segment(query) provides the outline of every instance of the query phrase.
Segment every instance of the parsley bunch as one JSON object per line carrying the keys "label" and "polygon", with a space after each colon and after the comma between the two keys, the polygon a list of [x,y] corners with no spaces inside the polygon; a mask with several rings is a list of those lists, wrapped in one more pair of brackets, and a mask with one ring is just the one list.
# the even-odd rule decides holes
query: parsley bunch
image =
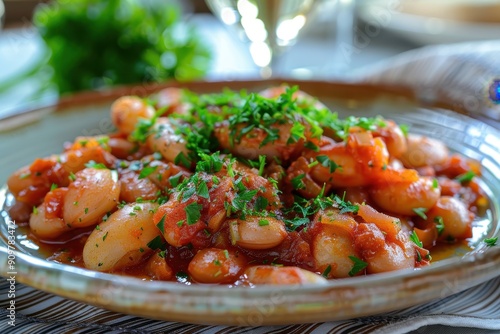
{"label": "parsley bunch", "polygon": [[56,84],[60,93],[65,93],[88,89],[93,89],[120,84],[126,84],[165,80],[171,78],[186,80],[203,76],[209,65],[210,53],[193,28],[181,23],[180,9],[170,3],[120,0],[75,0],[71,1],[55,0],[49,5],[39,6],[34,14],[34,23],[50,51],[48,63],[52,73],[52,82]]}

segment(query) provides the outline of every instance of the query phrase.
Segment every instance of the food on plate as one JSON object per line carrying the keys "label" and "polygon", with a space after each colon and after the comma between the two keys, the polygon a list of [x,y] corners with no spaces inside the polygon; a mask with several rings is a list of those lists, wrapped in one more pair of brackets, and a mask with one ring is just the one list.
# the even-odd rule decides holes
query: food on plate
{"label": "food on plate", "polygon": [[17,201],[10,211],[11,217],[28,225],[30,238],[46,251],[50,260],[74,265],[97,271],[130,275],[152,280],[244,286],[267,284],[323,284],[330,280],[424,267],[430,264],[432,250],[437,244],[460,242],[472,236],[472,223],[477,213],[488,205],[487,198],[474,178],[482,173],[479,163],[452,153],[438,140],[407,133],[407,127],[381,117],[370,118],[352,116],[342,119],[319,101],[295,87],[282,86],[255,93],[226,91],[200,95],[173,87],[165,89],[146,99],[130,96],[120,98],[111,105],[111,118],[117,129],[115,133],[90,137],[77,137],[74,142],[65,144],[63,153],[39,159],[11,174],[7,186]]}

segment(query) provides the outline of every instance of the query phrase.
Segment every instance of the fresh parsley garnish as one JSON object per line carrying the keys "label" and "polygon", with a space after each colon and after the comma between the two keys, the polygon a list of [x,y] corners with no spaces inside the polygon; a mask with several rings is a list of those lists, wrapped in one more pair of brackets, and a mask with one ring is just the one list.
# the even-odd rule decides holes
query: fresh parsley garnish
{"label": "fresh parsley garnish", "polygon": [[410,241],[411,241],[419,247],[423,247],[423,243],[420,241],[418,236],[414,230],[413,230],[411,234],[409,235]]}
{"label": "fresh parsley garnish", "polygon": [[472,181],[472,179],[477,175],[472,171],[466,171],[468,172],[458,175],[455,179],[458,181],[463,184]]}
{"label": "fresh parsley garnish", "polygon": [[441,216],[437,216],[435,217],[434,218],[434,222],[436,223],[436,227],[438,234],[439,237],[443,232],[445,228],[444,222],[442,217]]}
{"label": "fresh parsley garnish", "polygon": [[323,166],[329,168],[330,173],[333,173],[339,166],[332,160],[327,156],[325,155],[320,155],[316,157],[317,161]]}
{"label": "fresh parsley garnish", "polygon": [[349,272],[348,275],[352,277],[359,273],[363,270],[368,266],[368,263],[363,261],[355,256],[351,256],[353,255],[347,257],[354,263],[352,268]]}
{"label": "fresh parsley garnish", "polygon": [[484,243],[489,247],[492,247],[497,245],[498,237],[494,237],[490,238],[484,239]]}
{"label": "fresh parsley garnish", "polygon": [[143,179],[147,177],[153,173],[155,172],[158,167],[159,166],[147,166],[142,169],[138,177],[139,179]]}
{"label": "fresh parsley garnish", "polygon": [[426,208],[418,207],[420,208],[414,208],[412,209],[415,214],[425,220],[427,219],[426,211],[427,213],[428,209]]}
{"label": "fresh parsley garnish", "polygon": [[201,216],[201,211],[204,207],[202,205],[195,202],[193,202],[185,207],[186,219],[186,221],[188,225],[192,225],[198,222]]}

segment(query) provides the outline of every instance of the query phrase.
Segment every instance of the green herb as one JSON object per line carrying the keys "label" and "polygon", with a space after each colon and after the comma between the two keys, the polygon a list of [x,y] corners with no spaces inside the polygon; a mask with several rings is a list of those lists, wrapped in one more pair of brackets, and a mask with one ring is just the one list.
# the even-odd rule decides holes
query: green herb
{"label": "green herb", "polygon": [[88,208],[84,208],[84,213],[87,214],[88,214],[89,209]]}
{"label": "green herb", "polygon": [[28,173],[23,173],[18,177],[21,179],[26,179],[30,177],[31,175],[31,173],[27,172]]}
{"label": "green herb", "polygon": [[291,179],[291,181],[292,185],[295,190],[304,189],[305,189],[306,186],[302,180],[305,176],[305,174],[300,174],[295,177]]}
{"label": "green herb", "polygon": [[268,204],[268,200],[264,197],[260,196],[258,196],[256,201],[255,204],[255,211],[260,212],[265,211],[267,207],[269,203]]}
{"label": "green herb", "polygon": [[144,251],[144,250],[141,246],[139,249],[140,253],[143,253]]}
{"label": "green herb", "polygon": [[286,219],[285,222],[286,226],[292,231],[294,231],[298,228],[302,226],[306,225],[311,221],[307,218],[304,218],[296,217],[292,219]]}
{"label": "green herb", "polygon": [[496,246],[498,239],[498,237],[494,237],[490,238],[484,239],[484,243],[488,246],[491,247]]}
{"label": "green herb", "polygon": [[105,165],[101,163],[96,163],[96,162],[92,160],[88,162],[85,165],[86,168],[103,169],[107,169],[106,165]]}
{"label": "green herb", "polygon": [[263,176],[264,172],[264,170],[266,163],[266,157],[263,155],[259,155],[259,170],[258,174],[259,176]]}
{"label": "green herb", "polygon": [[52,191],[58,188],[58,185],[54,183],[52,183],[50,190],[51,191]]}
{"label": "green herb", "polygon": [[213,261],[214,265],[219,266],[221,266],[221,262],[217,259],[216,259]]}
{"label": "green herb", "polygon": [[209,154],[201,153],[199,154],[200,160],[197,164],[196,167],[196,171],[200,172],[204,172],[210,174],[214,174],[218,172],[222,169],[224,162],[221,158],[218,151],[217,153]]}
{"label": "green herb", "polygon": [[434,178],[432,181],[432,188],[435,189],[439,188],[439,184],[438,180]]}
{"label": "green herb", "polygon": [[191,167],[191,159],[183,152],[181,152],[175,157],[174,162],[177,165],[183,165],[184,167],[189,168]]}
{"label": "green herb", "polygon": [[224,249],[223,252],[226,259],[229,259],[229,253],[227,249]]}
{"label": "green herb", "polygon": [[210,198],[209,197],[209,194],[208,187],[205,181],[201,179],[196,187],[196,191],[197,195],[206,199]]}
{"label": "green herb", "polygon": [[163,215],[159,222],[156,225],[158,229],[159,229],[162,234],[165,234],[165,229],[164,225],[165,223],[166,215],[167,214]]}
{"label": "green herb", "polygon": [[180,177],[183,175],[180,173],[177,174],[173,176],[169,177],[169,183],[170,183],[172,187],[177,187],[180,181]]}
{"label": "green herb", "polygon": [[442,217],[441,216],[437,216],[435,217],[434,218],[434,222],[436,223],[436,227],[438,234],[439,237],[443,232],[445,228],[444,222]]}
{"label": "green herb", "polygon": [[75,181],[76,179],[76,177],[74,173],[72,172],[71,172],[68,178],[72,181]]}
{"label": "green herb", "polygon": [[420,208],[414,208],[412,209],[415,214],[425,220],[427,219],[426,211],[427,213],[428,209],[426,208],[418,207]]}
{"label": "green herb", "polygon": [[353,276],[354,276],[363,270],[368,266],[368,263],[363,261],[355,256],[349,256],[349,258],[354,264],[352,268],[349,272],[348,275],[352,277]]}
{"label": "green herb", "polygon": [[409,235],[410,241],[411,241],[419,247],[423,247],[423,243],[420,241],[418,236],[414,230],[413,230],[411,234]]}
{"label": "green herb", "polygon": [[102,238],[103,241],[105,241],[107,237],[109,232],[106,232],[104,236]]}
{"label": "green herb", "polygon": [[319,152],[319,147],[313,143],[309,141],[307,141],[304,145],[304,147],[311,150],[315,152]]}
{"label": "green herb", "polygon": [[38,208],[35,206],[33,206],[32,211],[33,214],[36,215],[38,214]]}
{"label": "green herb", "polygon": [[[147,139],[153,132],[154,126],[159,116],[159,112],[156,112],[154,116],[150,119],[144,119],[140,118],[130,136],[131,140],[136,142],[145,143]],[[135,170],[134,168],[129,166],[130,169]]]}
{"label": "green herb", "polygon": [[[207,71],[210,59],[209,49],[198,35],[193,27],[188,25],[182,20],[180,7],[170,2],[144,2],[120,0],[99,1],[89,0],[77,0],[69,2],[65,0],[55,0],[46,6],[38,7],[35,11],[33,21],[49,50],[48,64],[51,68],[51,81],[57,85],[60,94],[83,90],[100,88],[120,84],[129,84],[149,82],[162,82],[169,78],[175,78],[183,81],[200,77]],[[95,61],[95,54],[84,50],[99,50],[100,54],[105,55],[100,61]],[[85,29],[85,37],[80,34]]]}
{"label": "green herb", "polygon": [[195,202],[193,202],[185,207],[186,216],[187,216],[186,220],[188,225],[190,225],[194,224],[198,222],[201,216],[201,210],[204,209],[202,205]]}
{"label": "green herb", "polygon": [[306,139],[304,134],[305,130],[305,126],[302,124],[298,122],[294,122],[291,129],[290,130],[290,136],[286,144],[290,144],[298,142],[301,139]]}
{"label": "green herb", "polygon": [[258,221],[258,225],[261,226],[267,226],[269,225],[269,221],[266,219],[261,219]]}
{"label": "green herb", "polygon": [[150,166],[143,168],[140,173],[138,177],[139,179],[143,179],[147,177],[156,171],[156,170],[158,166]]}
{"label": "green herb", "polygon": [[320,155],[316,157],[317,161],[323,166],[329,168],[330,173],[333,173],[339,166],[327,156],[325,155]]}
{"label": "green herb", "polygon": [[405,137],[408,137],[409,131],[409,126],[406,124],[399,124],[399,128],[400,128],[402,132]]}
{"label": "green herb", "polygon": [[332,268],[331,265],[328,265],[325,269],[322,274],[323,277],[328,278],[328,276],[330,273]]}
{"label": "green herb", "polygon": [[96,225],[95,229],[98,230],[100,230],[100,226],[98,225]]}
{"label": "green herb", "polygon": [[360,206],[352,204],[350,201],[345,201],[345,195],[346,195],[345,191],[342,198],[338,197],[340,196],[335,195],[334,199],[340,209],[340,214],[351,212],[355,214],[357,214],[358,211]]}
{"label": "green herb", "polygon": [[469,182],[476,176],[474,172],[472,171],[466,171],[468,172],[458,175],[455,179],[458,181],[463,184],[463,183],[467,183]]}
{"label": "green herb", "polygon": [[149,242],[147,244],[148,247],[153,250],[158,250],[156,249],[165,250],[166,248],[166,243],[162,237],[161,236],[157,236]]}

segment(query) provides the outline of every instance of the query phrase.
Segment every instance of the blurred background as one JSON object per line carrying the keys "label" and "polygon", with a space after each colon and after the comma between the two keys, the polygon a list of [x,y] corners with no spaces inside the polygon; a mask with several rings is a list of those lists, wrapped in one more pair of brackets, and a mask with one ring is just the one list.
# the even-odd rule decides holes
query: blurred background
{"label": "blurred background", "polygon": [[87,89],[103,89],[117,85],[164,81],[169,79],[184,80],[206,79],[213,80],[255,79],[272,77],[331,80],[349,80],[373,65],[406,51],[429,45],[500,38],[500,1],[494,0],[364,0],[177,0],[56,0],[52,1],[14,0],[0,0],[0,14],[3,24],[0,34],[0,119],[24,109],[52,103],[62,96]]}

